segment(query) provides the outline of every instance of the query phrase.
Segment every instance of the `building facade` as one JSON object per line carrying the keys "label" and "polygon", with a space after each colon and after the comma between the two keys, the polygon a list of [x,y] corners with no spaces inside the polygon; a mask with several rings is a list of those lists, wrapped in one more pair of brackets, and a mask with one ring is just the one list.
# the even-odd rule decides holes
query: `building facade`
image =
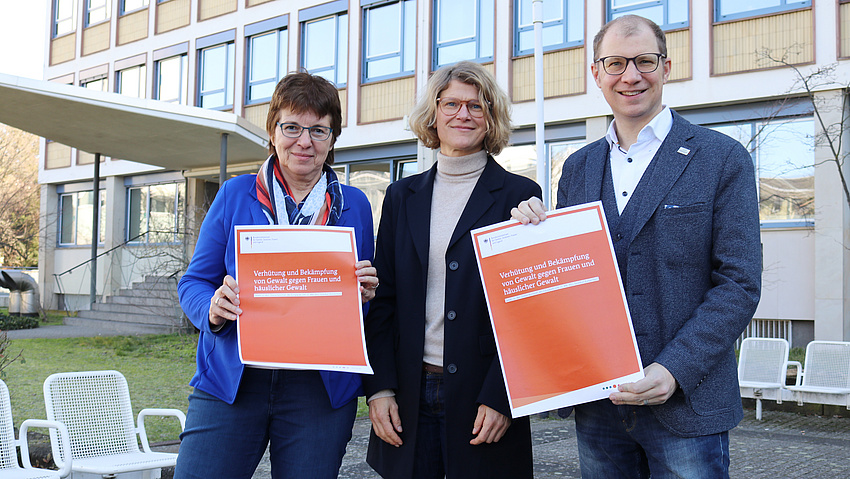
{"label": "building facade", "polygon": [[[847,86],[850,81],[850,1],[838,0],[543,0],[545,152],[538,156],[535,147],[534,36],[530,0],[51,0],[45,80],[161,101],[232,112],[263,128],[273,87],[286,72],[306,70],[323,76],[338,86],[343,108],[343,131],[336,145],[336,170],[346,183],[361,188],[372,202],[376,225],[385,188],[393,181],[430,167],[435,153],[419,145],[406,126],[406,117],[432,70],[460,60],[478,61],[490,69],[513,102],[513,144],[496,158],[508,170],[537,179],[554,196],[561,165],[569,153],[603,136],[611,120],[610,110],[590,75],[593,35],[609,19],[632,13],[649,17],[665,29],[673,67],[664,102],[691,121],[732,135],[751,150],[760,193],[765,287],[750,333],[786,337],[799,346],[812,339],[850,340],[850,209],[836,161],[845,153],[837,146],[846,120]],[[209,167],[166,170],[133,162],[131,158],[101,160],[101,190],[94,195],[91,178],[94,156],[58,143],[42,139],[40,173],[43,236],[39,259],[43,303],[46,308],[86,309],[88,302],[88,268],[92,240],[98,242],[98,295],[109,295],[148,274],[179,274],[187,259],[199,217],[218,187],[218,158],[209,158]],[[228,175],[255,172],[264,157],[253,162],[228,165]],[[93,238],[91,212],[96,206],[102,211],[98,238]],[[819,69],[823,71],[810,78],[811,98],[799,81]],[[548,174],[538,178],[538,160]]]}

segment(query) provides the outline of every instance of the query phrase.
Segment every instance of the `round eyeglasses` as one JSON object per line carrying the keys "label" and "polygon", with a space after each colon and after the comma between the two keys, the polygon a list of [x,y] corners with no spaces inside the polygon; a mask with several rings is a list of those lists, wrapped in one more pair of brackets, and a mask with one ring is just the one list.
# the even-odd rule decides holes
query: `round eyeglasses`
{"label": "round eyeglasses", "polygon": [[484,106],[477,100],[460,100],[456,98],[436,98],[437,102],[442,113],[448,116],[453,116],[457,114],[462,106],[466,105],[467,110],[470,115],[477,118],[480,118],[484,116]]}
{"label": "round eyeglasses", "polygon": [[292,138],[299,138],[305,130],[309,131],[309,135],[312,140],[321,141],[327,140],[330,136],[333,130],[329,127],[323,126],[317,126],[305,127],[295,123],[282,123],[278,122],[276,123],[280,128],[281,132],[285,137]]}
{"label": "round eyeglasses", "polygon": [[609,56],[600,58],[595,62],[601,62],[604,70],[607,74],[614,75],[619,75],[625,72],[629,62],[633,62],[638,72],[643,73],[651,73],[656,71],[663,58],[667,56],[659,53],[645,53],[630,58],[622,56]]}

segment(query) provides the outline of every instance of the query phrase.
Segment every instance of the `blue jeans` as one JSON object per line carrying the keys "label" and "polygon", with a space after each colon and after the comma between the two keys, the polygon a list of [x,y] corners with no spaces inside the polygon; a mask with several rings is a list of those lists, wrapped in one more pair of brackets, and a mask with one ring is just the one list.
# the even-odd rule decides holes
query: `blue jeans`
{"label": "blue jeans", "polygon": [[443,374],[423,372],[420,394],[419,411],[414,456],[413,479],[441,479],[445,477],[445,459],[447,455],[446,444],[445,413],[443,391]]}
{"label": "blue jeans", "polygon": [[582,479],[618,477],[644,479],[684,478],[705,479],[728,478],[729,458],[729,447],[728,432],[712,435],[687,438],[677,436],[668,431],[654,416],[650,406],[616,406],[606,399],[574,407]]}
{"label": "blue jeans", "polygon": [[277,370],[246,368],[233,406],[196,388],[190,396],[186,425],[183,433],[174,478],[179,479],[190,478],[207,479],[215,477],[234,479],[250,479],[269,444],[272,475],[273,479],[292,478],[336,478],[351,434],[357,406],[355,399],[338,410],[331,408],[329,398],[319,373],[315,371]]}

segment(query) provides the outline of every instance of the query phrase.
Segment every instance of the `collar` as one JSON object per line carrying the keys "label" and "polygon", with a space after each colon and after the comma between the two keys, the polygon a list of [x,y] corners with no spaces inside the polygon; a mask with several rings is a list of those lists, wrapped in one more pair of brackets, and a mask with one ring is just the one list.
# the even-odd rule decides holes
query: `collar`
{"label": "collar", "polygon": [[[663,142],[666,137],[672,129],[673,119],[673,114],[669,107],[665,105],[663,108],[648,124],[643,127],[639,133],[636,144],[655,139]],[[610,149],[619,148],[619,143],[616,132],[616,119],[610,124],[606,133],[605,138],[608,143]]]}

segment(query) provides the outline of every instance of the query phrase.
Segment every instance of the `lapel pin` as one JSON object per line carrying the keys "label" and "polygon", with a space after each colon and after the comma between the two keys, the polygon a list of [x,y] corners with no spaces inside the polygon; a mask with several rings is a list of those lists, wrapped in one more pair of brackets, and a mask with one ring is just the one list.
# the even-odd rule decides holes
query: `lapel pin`
{"label": "lapel pin", "polygon": [[677,153],[684,155],[688,155],[689,154],[691,150],[687,148],[683,147],[680,147],[677,151]]}

